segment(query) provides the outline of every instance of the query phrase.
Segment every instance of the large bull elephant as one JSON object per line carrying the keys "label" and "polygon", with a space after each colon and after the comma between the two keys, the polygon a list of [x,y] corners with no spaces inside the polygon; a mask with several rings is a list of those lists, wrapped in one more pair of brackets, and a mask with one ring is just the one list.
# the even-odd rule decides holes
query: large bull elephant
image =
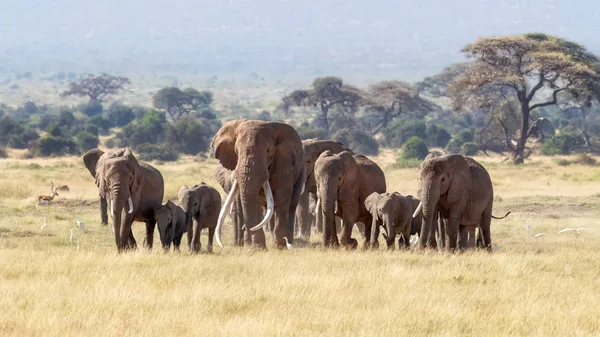
{"label": "large bull elephant", "polygon": [[421,248],[431,245],[437,212],[445,220],[440,222],[445,228],[445,233],[441,233],[445,241],[442,245],[453,251],[456,247],[459,230],[462,238],[468,238],[468,230],[476,226],[480,227],[482,245],[491,250],[491,240],[490,225],[492,216],[493,196],[493,188],[490,176],[484,167],[472,158],[459,155],[449,155],[438,157],[429,154],[421,164],[419,197],[421,201],[418,211],[422,208],[423,218],[419,243]]}
{"label": "large bull elephant", "polygon": [[[310,239],[311,230],[315,217],[311,217],[309,203],[309,194],[316,195],[317,190],[314,172],[315,162],[321,153],[325,151],[330,151],[335,154],[345,151],[353,152],[339,142],[329,140],[310,139],[302,141],[304,156],[304,165],[306,177],[306,182],[304,192],[300,197],[296,213],[296,224],[297,230],[301,236],[307,239]],[[319,210],[314,211],[319,213]]]}
{"label": "large bull elephant", "polygon": [[[96,165],[99,159],[104,153],[103,151],[97,148],[95,148],[86,152],[82,157],[85,165],[87,169],[94,178],[96,177]],[[102,225],[107,225],[108,221],[107,200],[100,194],[100,200],[99,204],[100,208],[101,222]]]}
{"label": "large bull elephant", "polygon": [[[212,144],[215,156],[224,167],[235,172],[235,180],[219,216],[216,238],[218,244],[222,246],[220,232],[226,213],[239,192],[246,230],[250,230],[252,245],[257,248],[266,248],[265,235],[262,227],[268,223],[275,214],[274,235],[277,247],[281,249],[286,248],[286,238],[292,243],[295,213],[299,198],[305,183],[302,143],[298,134],[294,128],[284,123],[249,120],[235,120],[224,124],[214,137]],[[264,219],[259,221],[260,207],[263,196],[267,207]]]}
{"label": "large bull elephant", "polygon": [[[320,155],[315,164],[314,174],[316,179],[317,189],[317,194],[320,203],[323,222],[323,237],[324,245],[330,247],[339,246],[334,217],[338,216],[342,218],[341,243],[345,248],[356,248],[358,243],[355,239],[351,238],[352,228],[356,222],[362,222],[365,226],[365,248],[378,245],[377,240],[380,222],[376,226],[372,227],[372,216],[365,207],[364,201],[372,192],[384,193],[386,189],[385,174],[378,165],[366,157],[345,151],[335,155],[329,151],[325,151]],[[337,211],[334,209],[337,200]]]}
{"label": "large bull elephant", "polygon": [[139,163],[133,154],[128,148],[114,153],[110,152],[102,153],[97,162],[95,172],[95,182],[99,189],[100,196],[108,201],[113,219],[113,226],[117,248],[119,252],[132,248],[136,248],[136,243],[131,231],[133,221],[146,222],[146,236],[145,245],[152,249],[155,224],[155,209],[161,206],[164,193],[164,181],[160,172],[149,164]]}

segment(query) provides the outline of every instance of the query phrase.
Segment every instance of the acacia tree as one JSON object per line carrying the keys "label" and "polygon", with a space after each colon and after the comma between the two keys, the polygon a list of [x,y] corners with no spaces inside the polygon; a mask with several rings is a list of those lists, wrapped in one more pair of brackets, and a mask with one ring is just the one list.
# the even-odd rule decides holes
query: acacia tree
{"label": "acacia tree", "polygon": [[[321,124],[327,138],[330,136],[330,125],[334,118],[343,118],[347,120],[356,112],[363,102],[365,95],[363,91],[358,88],[343,83],[343,79],[336,77],[323,77],[313,80],[310,89],[296,90],[282,98],[282,109],[287,112],[293,106],[311,106],[319,108],[319,114],[317,118]],[[333,115],[329,114],[334,111]]]}
{"label": "acacia tree", "polygon": [[61,97],[71,96],[71,95],[84,97],[88,97],[92,101],[102,102],[107,96],[118,94],[124,90],[125,85],[131,84],[130,83],[129,79],[125,77],[114,76],[103,73],[101,75],[97,76],[90,74],[78,81],[70,83],[68,89],[61,93]]}
{"label": "acacia tree", "polygon": [[368,90],[365,104],[367,112],[374,112],[378,114],[381,122],[373,131],[375,133],[386,127],[393,119],[399,116],[403,113],[411,112],[419,116],[423,116],[437,107],[436,105],[429,101],[420,97],[415,88],[408,83],[401,81],[394,80],[392,81],[384,81],[371,85]]}
{"label": "acacia tree", "polygon": [[158,91],[153,97],[153,106],[158,109],[164,109],[176,123],[181,117],[199,109],[200,108],[209,106],[212,102],[213,98],[213,94],[209,91],[199,91],[193,88],[189,88],[182,90],[175,87],[167,87]]}
{"label": "acacia tree", "polygon": [[465,55],[473,60],[465,73],[454,80],[449,87],[453,101],[453,107],[457,110],[488,107],[497,103],[499,98],[514,97],[519,105],[516,110],[520,112],[521,122],[515,145],[511,149],[514,164],[523,163],[523,155],[528,138],[535,133],[543,119],[539,119],[530,125],[532,112],[536,109],[557,104],[558,93],[567,92],[577,98],[589,92],[589,85],[597,76],[594,68],[599,59],[579,44],[559,38],[542,34],[527,34],[522,35],[488,37],[482,38],[466,46],[462,51]]}

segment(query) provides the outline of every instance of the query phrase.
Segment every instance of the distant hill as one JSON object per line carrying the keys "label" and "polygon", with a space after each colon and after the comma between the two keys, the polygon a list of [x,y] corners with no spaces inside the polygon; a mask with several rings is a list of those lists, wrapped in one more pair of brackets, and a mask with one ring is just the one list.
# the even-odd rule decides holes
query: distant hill
{"label": "distant hill", "polygon": [[176,0],[76,1],[62,0],[44,1],[22,0],[6,2],[0,12],[0,72],[28,71],[37,72],[69,71],[80,72],[176,72],[213,74],[252,73],[281,76],[334,74],[375,78],[399,77],[408,80],[416,80],[439,71],[445,66],[462,59],[459,49],[479,36],[532,32],[543,32],[575,40],[596,52],[600,52],[600,41],[597,36],[600,19],[600,2],[587,1],[529,0],[368,0],[316,0],[288,1],[258,0],[198,1]]}

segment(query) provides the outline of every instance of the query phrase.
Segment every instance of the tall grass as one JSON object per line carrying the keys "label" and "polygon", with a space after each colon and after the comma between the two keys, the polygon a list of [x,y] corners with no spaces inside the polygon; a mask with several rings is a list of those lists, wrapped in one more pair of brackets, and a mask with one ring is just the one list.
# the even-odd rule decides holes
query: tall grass
{"label": "tall grass", "polygon": [[[573,181],[558,179],[564,174],[593,176],[600,174],[600,167],[558,166],[550,159],[544,159],[529,168],[511,166],[494,157],[487,158],[496,193],[495,213],[514,211],[507,219],[492,222],[493,241],[499,246],[492,254],[477,251],[453,255],[435,252],[399,251],[326,251],[320,248],[316,234],[305,246],[298,241],[292,250],[259,252],[231,247],[232,234],[228,223],[224,234],[226,249],[215,247],[213,254],[190,255],[185,249],[179,254],[144,250],[117,255],[110,227],[100,226],[97,205],[97,192],[92,178],[77,158],[0,161],[0,168],[4,174],[0,187],[13,186],[13,192],[0,192],[0,336],[109,336],[124,335],[257,336],[294,335],[527,336],[575,335],[590,336],[600,335],[600,303],[598,269],[600,265],[600,233],[599,228],[600,180]],[[205,181],[218,187],[214,179],[214,162],[195,163],[188,157],[176,163],[158,165],[166,180],[166,198],[174,196],[181,185]],[[385,153],[375,159],[385,170],[389,189],[412,195],[416,190],[417,169],[392,169],[393,155]],[[61,194],[54,203],[34,209],[33,197],[51,179],[70,185],[71,192]],[[556,234],[563,227],[591,227],[577,239],[572,233]],[[525,229],[526,222],[547,235],[536,240]],[[145,230],[143,224],[135,223],[134,234],[141,246]],[[75,228],[77,216],[86,222],[86,234]],[[53,170],[26,169],[33,162]],[[73,244],[68,240],[71,229],[75,229]],[[545,164],[552,169],[538,171]],[[202,241],[205,250],[206,236],[203,232]],[[39,230],[45,219],[47,227]]]}

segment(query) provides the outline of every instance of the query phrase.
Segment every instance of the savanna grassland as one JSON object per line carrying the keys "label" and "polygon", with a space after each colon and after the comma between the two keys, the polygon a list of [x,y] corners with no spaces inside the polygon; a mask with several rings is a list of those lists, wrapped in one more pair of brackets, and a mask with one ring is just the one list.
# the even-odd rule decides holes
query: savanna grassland
{"label": "savanna grassland", "polygon": [[[297,242],[291,251],[256,252],[231,247],[232,233],[228,223],[224,234],[226,249],[215,247],[213,254],[190,255],[185,249],[181,254],[164,254],[159,248],[149,252],[142,248],[135,252],[117,255],[110,227],[99,225],[96,186],[78,157],[47,159],[6,159],[0,161],[0,316],[0,336],[113,336],[120,335],[159,336],[174,335],[215,336],[325,335],[498,336],[600,335],[600,167],[579,165],[559,166],[556,158],[535,158],[520,166],[503,163],[501,157],[477,157],[490,171],[495,188],[495,215],[513,211],[507,219],[492,221],[492,237],[497,247],[492,254],[477,251],[454,255],[436,252],[362,251],[323,251],[314,234],[310,243]],[[204,181],[217,186],[214,176],[215,161],[195,162],[189,157],[172,164],[154,163],[166,179],[166,198],[175,198],[179,186]],[[397,169],[392,166],[394,156],[390,151],[375,158],[387,174],[388,189],[414,195],[417,187],[417,169]],[[68,184],[71,192],[63,192],[48,206],[35,207],[34,196],[48,193],[51,180],[56,185]],[[556,234],[563,227],[590,227],[577,238],[571,233]],[[144,225],[136,223],[133,228],[139,243],[143,240]],[[545,236],[533,239],[525,228],[526,223],[532,225],[534,233],[545,232]],[[77,216],[85,222],[87,231],[83,233],[76,228]],[[74,243],[68,241],[71,229],[75,229]],[[39,230],[45,219],[47,228]]]}

